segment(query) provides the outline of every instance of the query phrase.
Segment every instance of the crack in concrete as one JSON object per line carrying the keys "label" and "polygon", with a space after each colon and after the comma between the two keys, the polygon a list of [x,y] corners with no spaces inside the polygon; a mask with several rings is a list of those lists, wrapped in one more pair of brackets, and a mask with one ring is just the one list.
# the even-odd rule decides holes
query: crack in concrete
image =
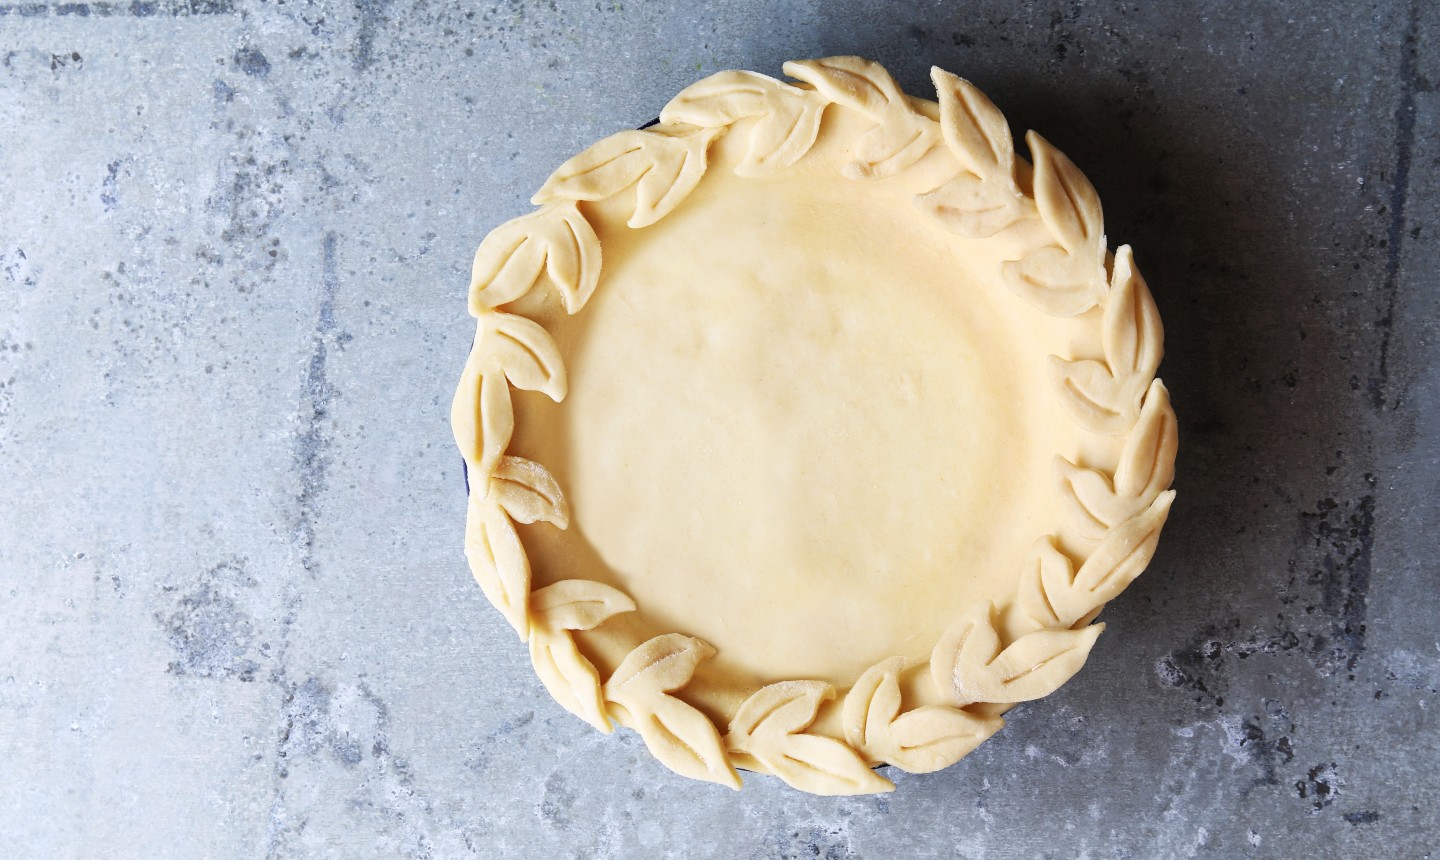
{"label": "crack in concrete", "polygon": [[[300,482],[296,513],[291,530],[291,540],[297,551],[299,568],[312,580],[316,574],[314,551],[318,500],[325,488],[328,468],[326,453],[329,443],[324,427],[329,415],[329,403],[335,392],[328,378],[328,343],[336,333],[335,298],[338,291],[338,240],[335,232],[326,232],[322,242],[320,301],[312,337],[313,345],[305,376],[301,427],[296,437],[293,464]],[[286,582],[282,599],[283,610],[275,672],[269,678],[284,694],[273,778],[273,790],[265,848],[265,857],[278,857],[283,847],[283,836],[289,827],[284,781],[288,775],[286,764],[287,749],[295,730],[296,712],[292,706],[298,693],[306,688],[289,680],[287,661],[291,632],[301,601],[300,592],[292,582]]]}
{"label": "crack in concrete", "polygon": [[1392,401],[1386,390],[1389,384],[1389,356],[1398,292],[1401,258],[1405,237],[1406,209],[1415,135],[1416,99],[1419,83],[1416,61],[1418,50],[1420,4],[1414,1],[1410,4],[1408,24],[1401,42],[1401,61],[1399,73],[1400,97],[1395,113],[1395,158],[1389,201],[1390,219],[1387,231],[1386,258],[1382,288],[1385,311],[1377,322],[1380,333],[1379,354],[1376,372],[1369,381],[1368,390],[1373,408],[1380,412],[1388,405],[1393,409],[1398,403],[1398,397]]}

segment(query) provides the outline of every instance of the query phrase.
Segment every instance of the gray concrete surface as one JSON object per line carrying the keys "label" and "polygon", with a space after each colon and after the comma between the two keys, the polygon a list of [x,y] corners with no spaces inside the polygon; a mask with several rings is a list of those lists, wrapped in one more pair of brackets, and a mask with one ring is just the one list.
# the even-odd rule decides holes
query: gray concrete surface
{"label": "gray concrete surface", "polygon": [[[0,4],[0,852],[15,857],[1427,857],[1440,827],[1440,537],[1440,133],[1440,7],[1432,3],[723,3],[469,3],[41,0]],[[1111,626],[1084,673],[1052,699],[1013,711],[1009,728],[956,768],[924,778],[900,774],[888,797],[830,801],[798,795],[759,777],[741,794],[670,777],[629,733],[606,739],[557,709],[534,680],[522,649],[470,580],[460,549],[463,478],[447,429],[447,405],[471,332],[462,303],[472,248],[565,157],[603,134],[650,119],[670,94],[706,72],[834,53],[870,54],[919,92],[932,62],[977,80],[1021,127],[1036,127],[1076,158],[1103,192],[1112,239],[1134,243],[1168,324],[1167,378],[1182,422],[1180,497],[1154,568],[1106,613]]]}

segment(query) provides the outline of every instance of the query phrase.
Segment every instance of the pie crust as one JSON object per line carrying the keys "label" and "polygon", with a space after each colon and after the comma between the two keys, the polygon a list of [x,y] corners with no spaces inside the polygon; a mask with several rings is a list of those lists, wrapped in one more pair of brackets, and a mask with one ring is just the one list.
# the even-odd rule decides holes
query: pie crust
{"label": "pie crust", "polygon": [[1035,166],[1016,155],[1006,119],[970,82],[934,68],[938,103],[907,97],[880,65],[853,56],[786,63],[793,85],[747,71],[723,71],[686,88],[665,107],[658,125],[608,136],[558,168],[532,200],[540,208],[491,231],[476,254],[468,303],[479,327],[451,411],[469,482],[465,553],[484,593],[528,644],[537,675],[559,704],[607,733],[613,721],[637,731],[660,763],[683,775],[739,787],[737,768],[773,774],[801,791],[835,795],[893,790],[875,764],[928,773],[954,763],[1000,728],[1008,706],[1048,695],[1078,671],[1103,626],[1092,619],[1149,564],[1171,505],[1177,422],[1157,372],[1163,337],[1157,309],[1126,245],[1109,254],[1096,190],[1070,161],[1033,131],[1025,137]]}

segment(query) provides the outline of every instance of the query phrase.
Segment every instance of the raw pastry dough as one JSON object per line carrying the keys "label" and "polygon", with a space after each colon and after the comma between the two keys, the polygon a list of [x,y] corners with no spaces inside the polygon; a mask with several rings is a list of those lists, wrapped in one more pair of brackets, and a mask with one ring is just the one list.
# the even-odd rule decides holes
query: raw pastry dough
{"label": "raw pastry dough", "polygon": [[1154,372],[1160,358],[1160,321],[1127,247],[1108,258],[1097,196],[1067,159],[1032,134],[1035,169],[1017,159],[1001,114],[970,84],[936,69],[939,105],[907,98],[877,64],[843,57],[786,65],[798,86],[746,72],[722,72],[685,90],[666,109],[659,127],[611,136],[559,168],[536,197],[540,210],[495,229],[478,251],[470,303],[481,324],[455,403],[454,424],[472,484],[466,548],[478,581],[529,644],[538,674],[562,704],[606,731],[611,718],[638,730],[662,762],[683,774],[739,786],[734,766],[773,773],[802,790],[833,794],[889,790],[875,762],[926,772],[954,762],[1000,727],[1005,705],[1046,695],[1078,670],[1103,625],[1085,624],[1147,564],[1171,501],[1176,421]]}

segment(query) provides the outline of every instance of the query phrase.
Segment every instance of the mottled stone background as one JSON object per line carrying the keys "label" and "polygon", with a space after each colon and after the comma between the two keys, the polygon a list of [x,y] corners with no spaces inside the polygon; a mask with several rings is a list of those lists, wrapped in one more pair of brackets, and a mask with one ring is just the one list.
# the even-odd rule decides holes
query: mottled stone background
{"label": "mottled stone background", "polygon": [[[1436,558],[1440,529],[1440,133],[1440,7],[1432,2],[713,3],[449,3],[141,0],[0,4],[0,850],[9,857],[1184,857],[1428,856],[1440,825],[1440,596]],[[784,59],[840,53],[873,55],[918,93],[933,62],[976,80],[1021,128],[1037,127],[1085,168],[1103,193],[1111,239],[1134,244],[1168,324],[1167,379],[1182,421],[1179,499],[1153,569],[1105,613],[1110,626],[1082,675],[1053,698],[1014,710],[1007,729],[958,766],[928,778],[894,774],[900,790],[886,797],[836,800],[800,796],[760,777],[739,794],[669,776],[628,732],[607,739],[558,709],[534,680],[524,651],[469,578],[461,551],[462,474],[447,428],[448,401],[472,332],[463,303],[472,248],[566,157],[602,135],[649,120],[672,93],[702,74],[737,66],[777,73]]]}

